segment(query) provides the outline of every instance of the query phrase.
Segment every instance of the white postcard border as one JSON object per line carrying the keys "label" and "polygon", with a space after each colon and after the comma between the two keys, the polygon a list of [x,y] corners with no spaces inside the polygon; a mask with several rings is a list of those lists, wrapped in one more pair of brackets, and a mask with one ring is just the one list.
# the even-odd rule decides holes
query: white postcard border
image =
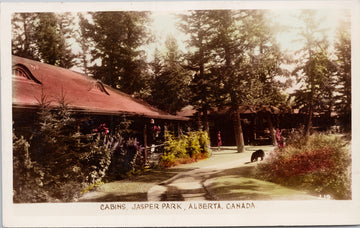
{"label": "white postcard border", "polygon": [[[359,104],[358,100],[359,94],[359,62],[359,16],[360,10],[358,1],[299,1],[295,2],[281,1],[220,1],[216,2],[204,1],[187,1],[185,2],[109,2],[105,3],[83,2],[72,3],[68,2],[58,3],[1,3],[1,101],[2,151],[3,211],[3,220],[4,226],[35,226],[39,227],[46,226],[71,226],[75,227],[82,226],[92,227],[105,226],[226,226],[281,225],[344,225],[359,224],[360,199],[359,194],[359,180],[360,174],[359,163]],[[182,202],[180,207],[187,210],[176,210],[166,209],[157,211],[149,210],[138,211],[130,210],[101,210],[102,203],[71,203],[65,204],[61,203],[45,204],[12,204],[12,151],[11,72],[11,20],[11,13],[15,12],[74,11],[83,11],[140,10],[169,11],[173,10],[235,8],[262,8],[291,9],[295,8],[334,8],[343,7],[352,9],[352,72],[353,112],[352,116],[353,124],[352,144],[353,172],[353,200],[343,201],[243,201],[247,203],[253,203],[256,207],[240,210],[226,209],[226,204],[232,202],[220,202],[224,209],[216,210],[188,210],[189,202]],[[126,207],[130,209],[133,203],[126,201]],[[190,202],[196,204],[201,204],[206,202]],[[149,202],[161,204],[163,202]]]}

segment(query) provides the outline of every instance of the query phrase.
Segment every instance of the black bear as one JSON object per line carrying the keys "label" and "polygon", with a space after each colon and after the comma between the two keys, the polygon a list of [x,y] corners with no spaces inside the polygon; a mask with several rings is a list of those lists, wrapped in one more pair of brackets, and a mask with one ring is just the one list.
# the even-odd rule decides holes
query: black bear
{"label": "black bear", "polygon": [[262,161],[265,155],[264,151],[260,149],[261,150],[256,150],[256,151],[252,153],[251,160],[251,162],[253,162],[257,161],[259,157],[260,157]]}

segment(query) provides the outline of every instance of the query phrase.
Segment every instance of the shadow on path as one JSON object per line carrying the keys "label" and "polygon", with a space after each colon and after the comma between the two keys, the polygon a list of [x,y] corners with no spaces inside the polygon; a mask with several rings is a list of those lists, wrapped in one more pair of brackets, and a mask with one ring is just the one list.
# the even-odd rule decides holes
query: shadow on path
{"label": "shadow on path", "polygon": [[148,172],[141,175],[137,176],[130,177],[122,180],[114,181],[104,184],[89,192],[83,194],[80,198],[78,202],[109,202],[130,201],[128,202],[137,201],[147,201],[147,193],[150,188],[162,182],[172,178],[180,173],[194,170],[194,168],[170,168],[168,169],[154,169]]}
{"label": "shadow on path", "polygon": [[78,201],[81,202],[121,202],[123,201],[132,202],[141,201],[139,202],[146,201],[147,201],[147,193],[138,193],[124,194],[110,193],[106,193],[102,195],[98,194],[97,195],[96,197],[88,198],[83,198]]}

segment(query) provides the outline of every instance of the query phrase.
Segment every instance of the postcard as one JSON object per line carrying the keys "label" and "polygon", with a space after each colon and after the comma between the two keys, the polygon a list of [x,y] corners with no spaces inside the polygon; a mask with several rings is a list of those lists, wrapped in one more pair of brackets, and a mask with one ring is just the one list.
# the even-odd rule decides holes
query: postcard
{"label": "postcard", "polygon": [[359,166],[358,97],[359,49],[359,2],[354,1],[134,1],[122,2],[51,2],[1,3],[1,89],[2,205],[3,227],[120,227],[229,226],[291,226],[356,225],[360,224]]}

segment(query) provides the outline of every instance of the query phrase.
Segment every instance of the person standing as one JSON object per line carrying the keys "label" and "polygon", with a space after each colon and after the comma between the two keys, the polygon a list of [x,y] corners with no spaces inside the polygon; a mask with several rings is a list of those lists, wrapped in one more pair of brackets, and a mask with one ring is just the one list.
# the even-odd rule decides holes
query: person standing
{"label": "person standing", "polygon": [[218,131],[218,140],[217,147],[218,145],[218,149],[219,151],[222,144],[221,135],[221,131]]}

